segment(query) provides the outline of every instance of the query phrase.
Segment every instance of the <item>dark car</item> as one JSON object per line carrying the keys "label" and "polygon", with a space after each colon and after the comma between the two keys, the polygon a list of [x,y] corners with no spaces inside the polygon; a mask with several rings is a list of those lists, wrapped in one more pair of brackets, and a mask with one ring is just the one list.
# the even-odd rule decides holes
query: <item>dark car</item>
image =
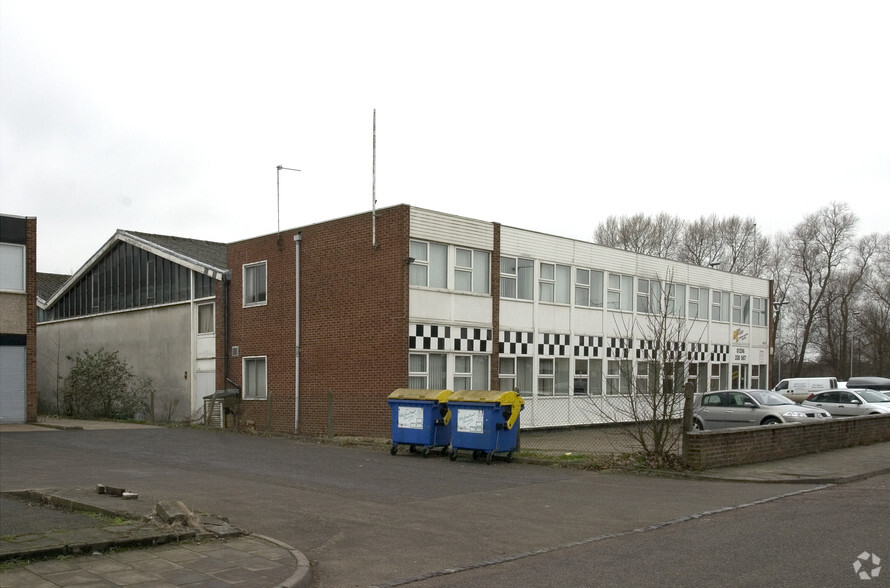
{"label": "dark car", "polygon": [[846,388],[867,389],[879,391],[890,391],[890,378],[874,377],[851,377],[846,383]]}
{"label": "dark car", "polygon": [[830,419],[832,414],[821,408],[800,405],[771,390],[738,390],[715,391],[703,394],[695,400],[693,411],[693,427],[698,430],[707,430],[738,427],[779,424],[826,419]]}

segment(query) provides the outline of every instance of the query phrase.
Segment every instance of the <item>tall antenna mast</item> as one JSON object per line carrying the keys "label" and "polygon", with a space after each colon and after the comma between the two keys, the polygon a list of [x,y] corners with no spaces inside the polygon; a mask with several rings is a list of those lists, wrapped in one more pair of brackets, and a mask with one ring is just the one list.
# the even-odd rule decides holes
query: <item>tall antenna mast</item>
{"label": "tall antenna mast", "polygon": [[376,107],[373,111],[372,134],[372,246],[376,248],[377,247],[376,238]]}

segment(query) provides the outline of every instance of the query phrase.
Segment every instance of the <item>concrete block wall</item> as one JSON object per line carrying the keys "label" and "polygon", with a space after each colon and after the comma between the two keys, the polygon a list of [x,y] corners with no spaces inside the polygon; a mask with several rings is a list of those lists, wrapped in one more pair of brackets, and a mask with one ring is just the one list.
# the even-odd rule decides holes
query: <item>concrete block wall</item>
{"label": "concrete block wall", "polygon": [[719,431],[707,431],[687,433],[684,439],[688,452],[688,460],[693,469],[700,470],[763,462],[834,449],[890,441],[890,414],[860,417],[852,419],[832,419],[827,421],[773,426],[746,427]]}

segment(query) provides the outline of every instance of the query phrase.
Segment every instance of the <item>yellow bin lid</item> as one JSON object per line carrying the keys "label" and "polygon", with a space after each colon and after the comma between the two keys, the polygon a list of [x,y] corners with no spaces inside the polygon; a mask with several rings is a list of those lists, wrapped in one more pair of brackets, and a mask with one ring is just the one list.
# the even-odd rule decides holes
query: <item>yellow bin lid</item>
{"label": "yellow bin lid", "polygon": [[503,405],[516,405],[520,406],[524,404],[524,399],[514,391],[482,390],[462,390],[454,393],[450,399],[451,401],[472,402],[497,403]]}
{"label": "yellow bin lid", "polygon": [[449,390],[440,390],[410,389],[404,388],[402,389],[397,389],[389,395],[389,399],[424,400],[441,402],[446,402],[453,393]]}

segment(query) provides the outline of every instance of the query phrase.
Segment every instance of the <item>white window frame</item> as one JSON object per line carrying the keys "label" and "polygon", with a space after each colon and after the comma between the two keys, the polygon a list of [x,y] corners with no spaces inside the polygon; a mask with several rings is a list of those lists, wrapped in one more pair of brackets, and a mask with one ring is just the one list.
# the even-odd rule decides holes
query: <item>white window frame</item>
{"label": "white window frame", "polygon": [[[215,302],[205,302],[196,304],[196,312],[197,326],[196,331],[199,336],[209,336],[215,334]],[[202,309],[206,309],[208,306],[210,309],[211,326],[210,330],[202,330],[202,323],[201,318]]]}
{"label": "white window frame", "polygon": [[546,262],[540,262],[539,289],[539,301],[544,303],[563,304],[571,304],[571,299],[572,275],[570,266]]}
{"label": "white window frame", "polygon": [[[266,400],[268,397],[268,364],[266,356],[246,356],[242,358],[242,398],[245,400]],[[248,365],[261,364],[262,366],[262,382],[254,382]],[[255,389],[260,388],[263,390]]]}
{"label": "white window frame", "polygon": [[626,376],[624,373],[624,365],[627,360],[607,360],[607,368],[605,376],[606,386],[604,391],[606,395],[614,396],[619,395],[629,395],[628,384]]}
{"label": "white window frame", "polygon": [[[266,260],[243,265],[242,273],[243,279],[243,307],[250,307],[266,305],[268,300],[268,265]],[[259,267],[263,267],[262,299],[259,299],[259,290],[257,289],[255,294],[249,295],[249,284],[252,284],[255,290],[258,285],[254,272]]]}
{"label": "white window frame", "polygon": [[0,291],[21,293],[26,291],[26,246],[9,243],[0,243]]}
{"label": "white window frame", "polygon": [[[409,354],[409,387],[417,389],[428,389],[441,390],[447,388],[447,354],[441,353],[413,352]],[[441,379],[436,382],[432,382],[432,377],[430,374],[430,366],[433,361],[439,362],[442,367],[441,372]],[[416,360],[423,359],[423,365],[418,369],[412,365],[412,358]]]}
{"label": "white window frame", "polygon": [[686,317],[686,284],[668,283],[667,285],[665,297],[667,308],[667,314],[671,316]]}
{"label": "white window frame", "polygon": [[[500,297],[506,299],[527,300],[534,300],[534,261],[530,259],[508,256],[501,256],[500,274],[501,278],[501,288]],[[511,294],[505,294],[509,284],[513,284]]]}
{"label": "white window frame", "polygon": [[410,249],[411,261],[409,280],[411,286],[415,286],[444,289],[448,288],[447,278],[448,274],[448,246],[444,244],[417,240],[411,240],[409,245]]}
{"label": "white window frame", "polygon": [[[490,282],[489,278],[490,266],[490,254],[486,251],[455,246],[454,289],[458,291],[486,294],[490,292]],[[469,280],[469,285],[462,283]]]}
{"label": "white window frame", "polygon": [[489,389],[488,378],[488,356],[477,354],[454,354],[454,375],[453,379],[454,383],[453,388],[454,391],[465,390],[485,390]]}
{"label": "white window frame", "polygon": [[576,268],[575,275],[575,305],[584,307],[595,308],[603,308],[603,296],[604,272],[600,270],[594,270],[583,268]]}
{"label": "white window frame", "polygon": [[751,296],[740,294],[732,294],[732,316],[734,324],[750,324],[751,316]]}
{"label": "white window frame", "polygon": [[717,290],[711,290],[711,320],[713,321],[728,322],[730,315],[730,305],[731,301],[729,292]]}
{"label": "white window frame", "polygon": [[690,286],[688,300],[689,307],[688,314],[690,318],[704,320],[708,320],[710,306],[709,301],[709,294],[710,290],[707,288]]}
{"label": "white window frame", "polygon": [[533,374],[534,358],[529,356],[502,356],[499,356],[499,389],[502,391],[517,391],[521,396],[530,397],[533,393],[533,383],[534,379]]}
{"label": "white window frame", "polygon": [[763,327],[767,326],[767,298],[753,297],[752,300],[752,326],[758,326]]}
{"label": "white window frame", "polygon": [[662,298],[662,286],[660,280],[641,278],[637,278],[636,306],[637,313],[653,314],[660,314],[662,310],[661,306]]}
{"label": "white window frame", "polygon": [[610,272],[607,277],[607,310],[625,311],[629,312],[633,310],[634,297],[633,287],[634,281],[633,276],[614,273]]}

